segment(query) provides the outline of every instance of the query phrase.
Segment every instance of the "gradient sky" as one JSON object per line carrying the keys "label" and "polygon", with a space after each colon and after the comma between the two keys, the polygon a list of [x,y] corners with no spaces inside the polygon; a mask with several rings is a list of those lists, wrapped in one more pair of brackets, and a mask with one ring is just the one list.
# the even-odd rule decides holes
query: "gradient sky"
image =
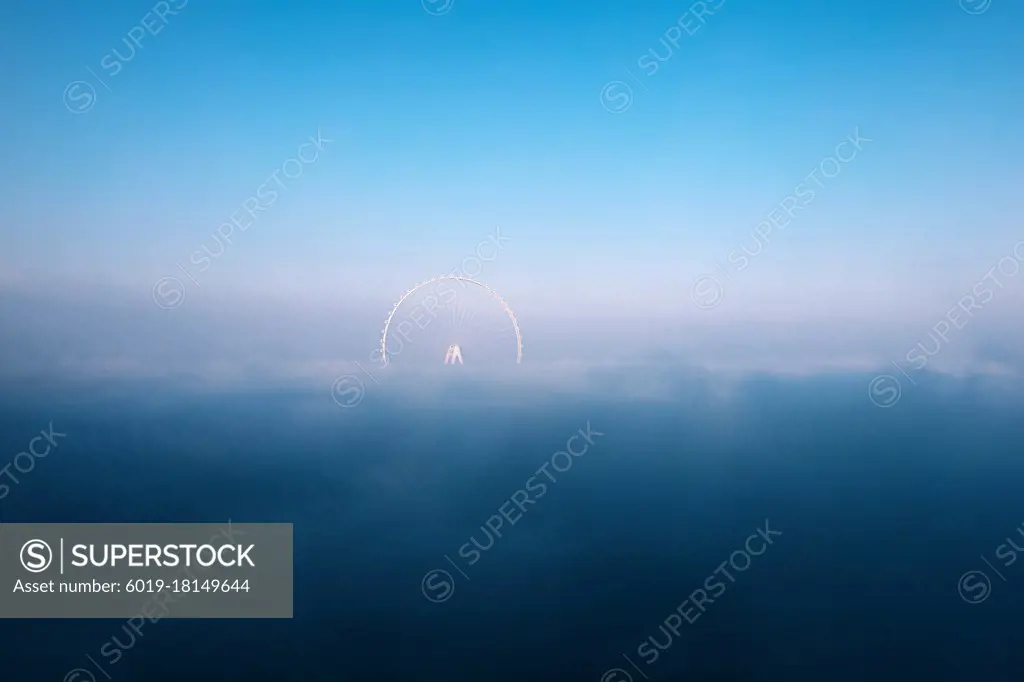
{"label": "gradient sky", "polygon": [[[908,336],[921,335],[1020,241],[1024,147],[1021,26],[1024,5],[1002,0],[973,15],[954,0],[931,2],[726,0],[694,35],[684,34],[655,74],[647,76],[637,63],[651,48],[666,56],[662,37],[693,5],[683,2],[454,0],[448,12],[435,17],[419,1],[210,3],[190,0],[112,76],[100,64],[114,50],[131,55],[123,40],[156,3],[124,0],[105,4],[20,0],[7,7],[1,42],[5,51],[0,227],[0,284],[10,307],[32,295],[81,311],[100,302],[124,301],[119,324],[129,329],[142,317],[129,306],[147,304],[146,315],[175,315],[151,305],[153,282],[179,272],[222,223],[317,130],[332,141],[252,227],[234,241],[187,290],[186,306],[261,306],[261,328],[278,329],[274,316],[312,306],[360,309],[367,317],[334,323],[338,335],[372,339],[392,300],[413,283],[452,270],[498,227],[511,241],[479,275],[512,302],[524,325],[544,319],[555,339],[560,319],[620,320],[665,326],[800,322],[811,335],[839,325],[873,329],[875,342],[902,355],[904,340],[885,336],[885,326],[913,319]],[[751,232],[838,144],[857,130],[872,140],[756,258],[726,286],[726,298],[716,310],[698,310],[690,300],[691,284],[752,239]],[[606,112],[601,96],[605,83],[622,80],[633,88],[632,105],[622,113]],[[1023,272],[993,308],[992,318],[1020,320]],[[74,80],[95,87],[95,106],[83,114],[70,112],[63,95]]]}

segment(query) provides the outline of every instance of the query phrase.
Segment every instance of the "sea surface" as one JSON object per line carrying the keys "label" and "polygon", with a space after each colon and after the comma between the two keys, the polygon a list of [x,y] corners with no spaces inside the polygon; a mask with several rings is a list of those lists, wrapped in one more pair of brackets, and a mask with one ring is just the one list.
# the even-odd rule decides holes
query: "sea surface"
{"label": "sea surface", "polygon": [[[6,386],[0,396],[0,465],[7,462],[48,425],[67,436],[0,500],[4,522],[285,522],[294,524],[294,620],[159,620],[133,636],[121,620],[0,620],[4,680],[42,682],[229,680],[437,680],[639,682],[646,680],[825,680],[912,679],[1005,682],[1020,679],[1024,635],[1024,557],[1008,561],[1007,539],[1024,548],[1024,462],[1021,387],[974,379],[929,377],[904,390],[897,404],[881,409],[868,398],[869,375],[729,380],[681,377],[671,392],[656,399],[624,398],[617,384],[584,393],[448,384],[431,396],[412,399],[371,385],[361,403],[345,409],[324,389],[190,390],[187,386],[153,383]],[[701,588],[716,595],[697,609],[690,596]],[[568,446],[579,456],[554,455]]]}

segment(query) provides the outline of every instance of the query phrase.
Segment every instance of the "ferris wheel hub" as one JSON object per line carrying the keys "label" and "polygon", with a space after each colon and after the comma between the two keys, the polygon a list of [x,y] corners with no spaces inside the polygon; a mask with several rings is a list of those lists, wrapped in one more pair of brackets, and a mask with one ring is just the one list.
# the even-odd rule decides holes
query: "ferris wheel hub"
{"label": "ferris wheel hub", "polygon": [[444,364],[446,365],[450,364],[453,365],[457,363],[464,365],[460,346],[457,344],[452,344],[448,349],[445,357]]}

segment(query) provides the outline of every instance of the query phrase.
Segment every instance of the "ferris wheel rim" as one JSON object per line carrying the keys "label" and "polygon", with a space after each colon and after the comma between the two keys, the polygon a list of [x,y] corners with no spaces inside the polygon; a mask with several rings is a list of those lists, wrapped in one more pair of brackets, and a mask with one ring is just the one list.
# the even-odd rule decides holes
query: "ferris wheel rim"
{"label": "ferris wheel rim", "polygon": [[387,346],[387,335],[394,317],[404,301],[415,292],[425,286],[435,282],[444,281],[460,281],[470,283],[483,289],[492,295],[499,303],[510,320],[516,336],[517,348],[516,363],[520,365],[522,356],[522,338],[517,318],[511,308],[499,292],[486,284],[470,277],[458,275],[442,275],[420,282],[403,294],[394,305],[388,315],[383,328],[380,345],[381,361],[382,365],[388,365]]}

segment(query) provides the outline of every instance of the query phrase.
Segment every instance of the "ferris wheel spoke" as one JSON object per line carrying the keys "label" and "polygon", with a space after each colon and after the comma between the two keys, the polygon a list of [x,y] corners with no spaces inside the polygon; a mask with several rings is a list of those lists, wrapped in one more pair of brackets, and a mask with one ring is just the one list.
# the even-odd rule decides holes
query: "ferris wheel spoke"
{"label": "ferris wheel spoke", "polygon": [[468,307],[464,308],[460,320],[460,326],[472,326],[473,323],[476,317],[476,311],[473,309]]}

